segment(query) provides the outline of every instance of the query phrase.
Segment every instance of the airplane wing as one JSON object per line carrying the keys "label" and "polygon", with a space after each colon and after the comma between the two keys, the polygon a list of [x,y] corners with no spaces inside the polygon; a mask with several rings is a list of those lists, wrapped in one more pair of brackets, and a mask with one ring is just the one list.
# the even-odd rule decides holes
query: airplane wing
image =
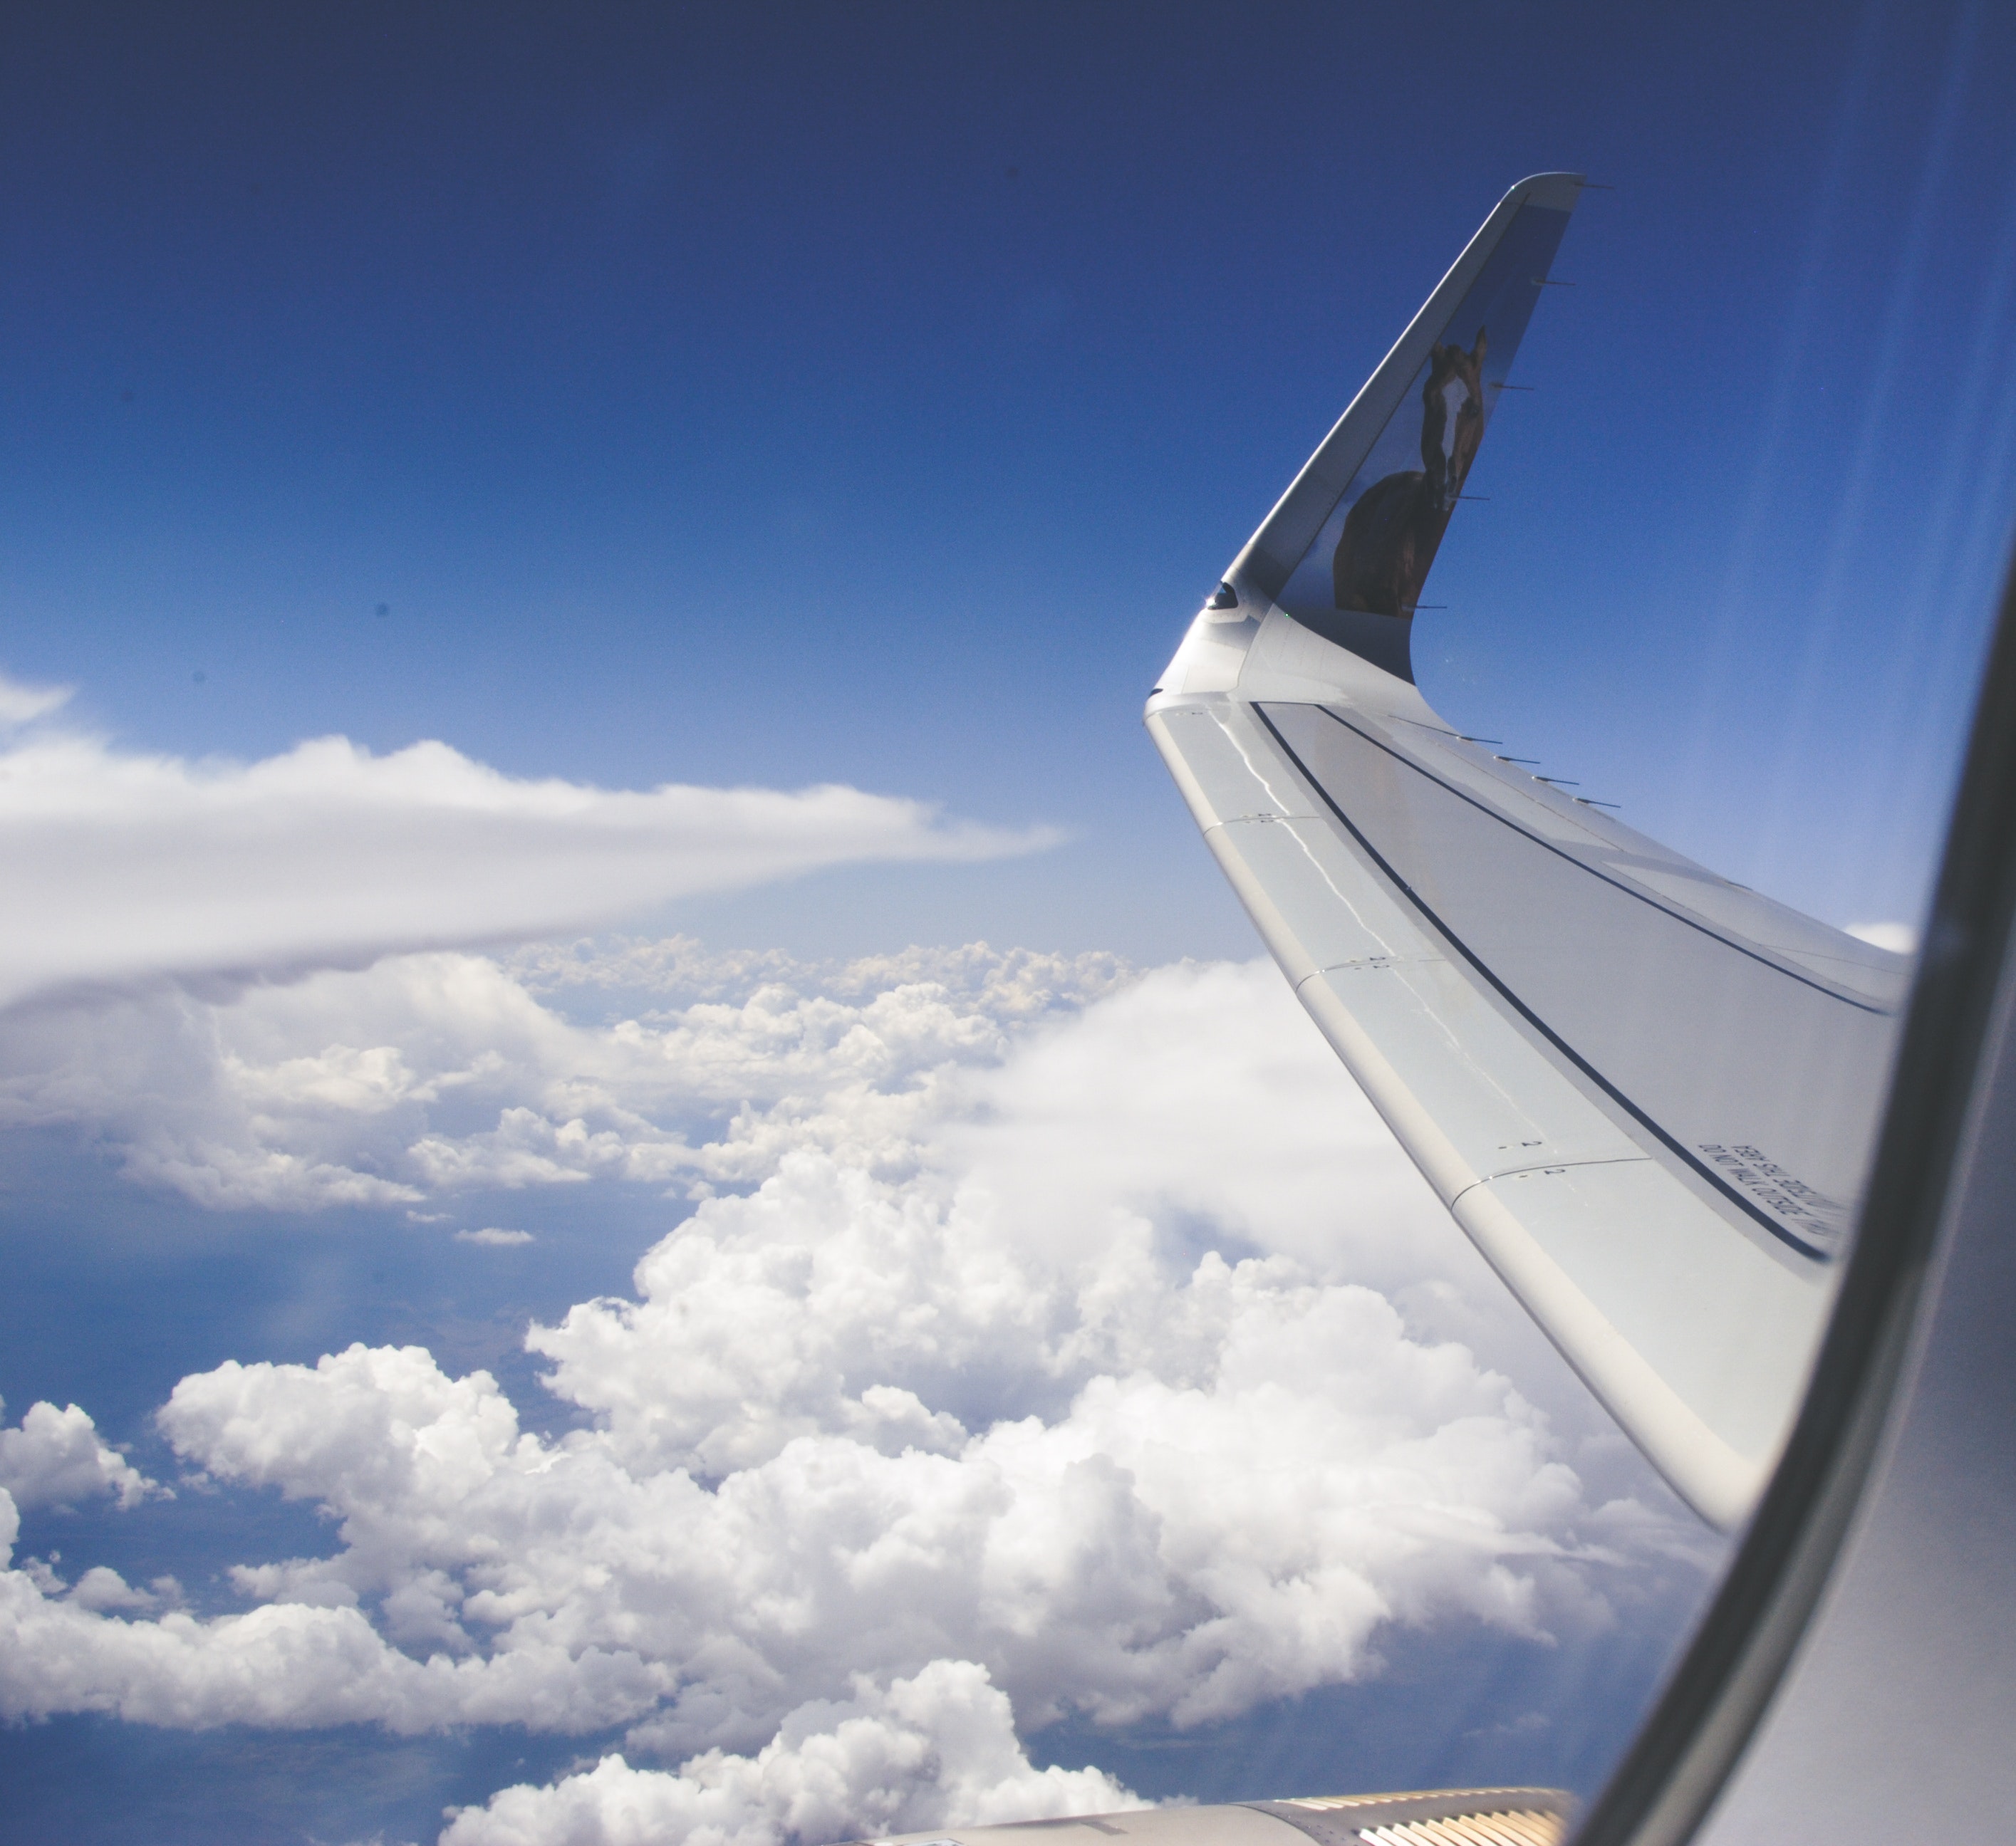
{"label": "airplane wing", "polygon": [[1212,1805],[1139,1808],[1093,1816],[1042,1819],[893,1835],[850,1843],[850,1846],[1100,1846],[1114,1837],[1131,1838],[1139,1846],[1562,1846],[1573,1818],[1573,1799],[1564,1790],[1532,1787],[1266,1800]]}
{"label": "airplane wing", "polygon": [[1208,845],[1306,1009],[1468,1235],[1651,1461],[1703,1517],[1727,1529],[1746,1518],[1776,1462],[1818,1342],[1883,1099],[1908,963],[1726,880],[1454,730],[1427,703],[1412,678],[1409,630],[1427,577],[1582,185],[1578,175],[1545,175],[1511,189],[1226,573],[1149,700],[1146,721]]}

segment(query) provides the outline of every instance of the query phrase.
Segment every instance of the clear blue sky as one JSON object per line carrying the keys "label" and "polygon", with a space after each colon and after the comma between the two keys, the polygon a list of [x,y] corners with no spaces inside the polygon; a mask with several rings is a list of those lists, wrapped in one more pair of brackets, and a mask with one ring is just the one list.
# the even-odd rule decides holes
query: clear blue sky
{"label": "clear blue sky", "polygon": [[[1506,739],[1651,833],[1838,923],[1911,918],[1921,899],[2007,542],[2016,456],[2016,13],[1981,4],[1557,5],[16,6],[0,19],[0,672],[79,689],[68,715],[128,750],[258,758],[333,732],[382,751],[432,737],[506,772],[623,786],[840,783],[1070,836],[1048,853],[985,864],[852,869],[640,919],[735,947],[827,957],[970,941],[1159,961],[1257,952],[1138,724],[1142,701],[1202,596],[1507,185],[1542,169],[1591,176],[1514,374],[1436,572],[1415,649],[1424,689],[1463,728]],[[231,1358],[307,1362],[352,1339],[427,1344],[451,1371],[490,1365],[532,1421],[545,1412],[524,1324],[611,1291],[669,1220],[655,1189],[473,1193],[466,1221],[536,1231],[521,1252],[427,1243],[394,1207],[214,1209],[117,1171],[139,1129],[6,1130],[0,1251],[20,1289],[0,1330],[7,1413],[74,1394],[159,1472],[149,1416],[182,1375]],[[1151,1792],[1525,1771],[1597,1779],[1676,1629],[1661,1603],[1615,1657],[1434,1637],[1381,1681],[1262,1708],[1197,1744],[1154,1731],[1051,1738],[1059,1761],[1101,1760]],[[76,1716],[0,1738],[0,1768],[84,1840],[406,1837],[510,1779],[556,1774],[582,1744],[506,1728],[404,1742],[373,1731],[164,1733]],[[135,1579],[333,1543],[304,1506],[250,1491],[99,1520],[88,1542]],[[1505,1711],[1565,1713],[1541,1757],[1489,1754]],[[1470,1743],[1422,1753],[1463,1686]]]}

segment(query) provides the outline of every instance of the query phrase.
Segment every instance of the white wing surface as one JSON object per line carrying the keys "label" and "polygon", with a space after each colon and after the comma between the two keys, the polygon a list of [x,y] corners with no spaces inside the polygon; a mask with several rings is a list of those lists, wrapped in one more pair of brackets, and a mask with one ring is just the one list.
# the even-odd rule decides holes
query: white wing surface
{"label": "white wing surface", "polygon": [[1307,1009],[1467,1232],[1654,1465],[1705,1517],[1727,1528],[1748,1515],[1776,1458],[1816,1348],[1883,1095],[1906,963],[1713,874],[1453,730],[1413,683],[1409,633],[1422,587],[1582,183],[1575,175],[1542,175],[1512,189],[1239,557],[1192,628],[1147,706],[1147,725],[1213,852]]}

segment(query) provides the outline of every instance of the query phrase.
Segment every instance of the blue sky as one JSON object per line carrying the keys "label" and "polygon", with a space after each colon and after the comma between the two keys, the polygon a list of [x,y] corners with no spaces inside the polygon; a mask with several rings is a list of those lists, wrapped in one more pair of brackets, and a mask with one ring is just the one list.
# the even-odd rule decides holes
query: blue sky
{"label": "blue sky", "polygon": [[[432,739],[506,775],[621,788],[842,784],[1062,843],[1012,857],[858,862],[753,887],[639,901],[625,927],[774,955],[798,988],[869,1005],[848,959],[985,940],[1056,956],[1039,1024],[1099,1032],[1087,957],[1247,959],[1256,947],[1138,726],[1140,703],[1199,600],[1506,185],[1546,168],[1592,176],[1514,375],[1438,570],[1415,649],[1424,689],[1461,728],[1506,738],[1649,832],[1838,923],[1911,919],[1921,898],[2005,549],[2016,455],[2015,23],[1996,8],[1870,6],[1019,7],[458,8],[16,9],[0,35],[0,673],[77,689],[59,721],[108,753],[258,761],[334,733],[381,754]],[[4,1240],[12,1275],[0,1362],[9,1421],[38,1399],[77,1402],[164,1482],[182,1465],[150,1419],[180,1379],[236,1361],[308,1366],[353,1340],[423,1344],[452,1373],[491,1366],[531,1427],[585,1427],[586,1400],[547,1402],[523,1330],[605,1294],[691,1205],[612,1168],[530,1190],[497,1168],[442,1199],[268,1192],[210,1159],[227,1130],[169,1107],[197,1039],[283,1074],[375,1019],[406,1061],[434,1143],[467,1147],[533,1091],[441,1090],[410,999],[311,986],[285,1020],[207,988],[12,1023]],[[1070,1721],[1035,1748],[1150,1792],[1247,1793],[1252,1773],[1418,1780],[1475,1772],[1593,1779],[1683,1624],[1700,1568],[1623,1545],[1651,1589],[1609,1589],[1618,1644],[1556,1582],[1557,1648],[1447,1618],[1376,1677],[1253,1704],[1201,1733]],[[605,1744],[504,1724],[391,1741],[372,1726],[185,1732],[72,1715],[0,1736],[0,1755],[85,1838],[173,1837],[164,1751],[229,1792],[231,1838],[432,1837],[438,1812]],[[312,1550],[329,1526],[270,1482],[24,1524],[23,1542],[149,1578]],[[1490,1307],[1430,1311],[1421,1289],[1474,1283],[1462,1252],[1352,1259],[1431,1332],[1466,1339],[1549,1412],[1584,1481],[1658,1499],[1576,1409],[1539,1342]],[[581,1028],[750,995],[752,973],[524,983]],[[1180,1243],[1186,1211],[1267,1251],[1300,1220],[1177,1200],[1155,1222]],[[697,1147],[733,1141],[721,1096],[649,1104],[609,1092]],[[1506,1711],[1422,1750],[1414,1715],[1508,1679]],[[952,984],[958,1003],[1019,1045],[998,987]],[[349,1172],[406,1176],[389,1150],[330,1140]],[[520,1249],[450,1242],[486,1225],[535,1233]],[[146,1075],[113,1080],[114,1047],[157,1047]]]}
{"label": "blue sky", "polygon": [[[1418,641],[1424,682],[1468,725],[1510,723],[1565,774],[1589,771],[1652,830],[1755,859],[1737,822],[1763,782],[1799,793],[1838,785],[1828,737],[1875,716],[1895,680],[1854,664],[1962,638],[1921,696],[1947,729],[2003,534],[1959,531],[1931,567],[1920,556],[1928,488],[2008,470],[2009,412],[1996,330],[2007,323],[2009,131],[1993,106],[2010,28],[1996,11],[1704,8],[1655,20],[1600,9],[1140,10],[865,9],[686,15],[607,9],[592,33],[530,10],[384,9],[314,23],[218,9],[73,13],[13,21],[8,64],[4,506],[9,670],[79,684],[84,712],[139,746],[257,755],[329,730],[382,748],[435,735],[503,769],[610,783],[837,780],[937,799],[978,819],[1061,821],[1081,843],[1043,864],[783,902],[774,927],[877,947],[906,930],[1167,953],[1244,943],[1133,725],[1139,700],[1192,607],[1506,183],[1530,170],[1574,167],[1618,188],[1586,200],[1519,366],[1532,385],[1484,452],[1492,502],[1456,527],[1437,586],[1453,610]],[[1908,901],[1881,862],[1831,880],[1775,835],[1785,881],[1829,912]],[[1823,586],[1841,642],[1799,707],[1802,663]],[[1805,713],[1791,764],[1771,747],[1788,702]]]}

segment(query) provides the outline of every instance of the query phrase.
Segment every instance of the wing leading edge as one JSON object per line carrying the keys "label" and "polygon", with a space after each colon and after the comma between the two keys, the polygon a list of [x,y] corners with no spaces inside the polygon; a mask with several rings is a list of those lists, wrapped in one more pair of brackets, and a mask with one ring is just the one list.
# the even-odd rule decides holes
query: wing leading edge
{"label": "wing leading edge", "polygon": [[1468,1235],[1660,1471],[1705,1518],[1728,1528],[1748,1515],[1777,1457],[1820,1335],[1888,1071],[1905,963],[1728,882],[1454,732],[1413,684],[1408,635],[1415,603],[1581,182],[1546,175],[1512,189],[1229,570],[1150,700],[1146,721],[1211,850],[1305,1006]]}

